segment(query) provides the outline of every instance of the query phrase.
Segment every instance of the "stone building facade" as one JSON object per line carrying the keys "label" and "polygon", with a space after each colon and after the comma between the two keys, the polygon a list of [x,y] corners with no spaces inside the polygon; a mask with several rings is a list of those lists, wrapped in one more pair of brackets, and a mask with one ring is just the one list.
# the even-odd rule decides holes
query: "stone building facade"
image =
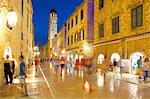
{"label": "stone building facade", "polygon": [[[34,38],[34,28],[32,20],[33,11],[32,2],[31,0],[1,0],[0,4],[8,7],[0,7],[0,19],[1,17],[0,26],[1,24],[0,29],[0,78],[4,78],[3,77],[3,58],[4,58],[6,54],[8,54],[15,59],[18,64],[18,58],[21,54],[24,55],[25,59],[32,59],[33,54]],[[12,9],[17,13],[18,19],[17,25],[14,28],[10,29],[7,27],[6,20],[6,15],[8,12],[10,8],[14,8]],[[16,63],[17,67],[19,67],[18,66]],[[15,68],[17,69],[19,68]],[[0,79],[1,80],[3,79]]]}
{"label": "stone building facade", "polygon": [[97,61],[98,67],[102,62],[105,56],[107,56],[111,62],[112,62],[114,58],[118,61],[120,58],[129,60],[130,62],[129,68],[129,72],[134,74],[137,66],[136,62],[138,58],[142,55],[143,59],[147,57],[150,58],[150,18],[149,20],[150,14],[150,4],[149,0],[95,0],[94,3],[95,4],[94,9],[94,54],[95,58]]}
{"label": "stone building facade", "polygon": [[66,29],[64,33],[66,32],[65,42],[66,44],[65,48],[67,57],[68,61],[70,57],[71,58],[74,60],[78,59],[82,57],[86,56],[84,52],[84,50],[83,46],[86,44],[92,44],[94,37],[94,0],[84,0],[75,10],[67,20],[66,22],[65,29]]}

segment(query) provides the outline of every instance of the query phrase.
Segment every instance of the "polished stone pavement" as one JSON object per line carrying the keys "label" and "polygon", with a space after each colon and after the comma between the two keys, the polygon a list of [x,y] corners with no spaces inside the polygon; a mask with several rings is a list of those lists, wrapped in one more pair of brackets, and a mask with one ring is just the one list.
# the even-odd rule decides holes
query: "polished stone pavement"
{"label": "polished stone pavement", "polygon": [[83,81],[84,83],[83,76],[83,72],[77,73],[76,71],[72,74],[68,74],[68,73],[61,76],[60,77],[59,70],[57,76],[52,67],[52,65],[48,64],[45,63],[40,65],[38,70],[36,73],[33,65],[29,70],[28,68],[28,76],[26,80],[27,82],[28,96],[25,96],[19,84],[19,78],[15,79],[13,85],[5,85],[5,84],[1,87],[0,88],[0,99],[150,99],[150,83],[149,81],[145,82],[142,81],[142,79],[140,80],[135,76],[125,74],[121,77],[122,76],[115,76],[115,77],[110,73],[108,73],[104,83],[104,79],[100,72],[94,73],[91,74],[86,77],[88,77],[88,81],[92,84],[93,90],[92,92],[87,91],[83,89]]}

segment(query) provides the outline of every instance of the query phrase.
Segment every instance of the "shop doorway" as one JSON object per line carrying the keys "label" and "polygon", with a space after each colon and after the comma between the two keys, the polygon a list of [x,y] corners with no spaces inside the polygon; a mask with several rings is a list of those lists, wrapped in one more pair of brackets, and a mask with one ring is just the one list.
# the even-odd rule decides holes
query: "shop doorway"
{"label": "shop doorway", "polygon": [[103,54],[99,54],[98,59],[98,64],[102,64],[102,63],[104,60],[104,55]]}
{"label": "shop doorway", "polygon": [[120,55],[117,53],[113,53],[111,57],[111,61],[110,59],[111,63],[113,63],[114,59],[118,62],[120,59]]}
{"label": "shop doorway", "polygon": [[[137,66],[137,60],[140,59],[140,55],[142,58],[144,58],[144,54],[141,52],[136,52],[132,54],[130,58],[131,64],[130,70],[131,74],[136,74]],[[141,59],[143,60],[145,59]]]}

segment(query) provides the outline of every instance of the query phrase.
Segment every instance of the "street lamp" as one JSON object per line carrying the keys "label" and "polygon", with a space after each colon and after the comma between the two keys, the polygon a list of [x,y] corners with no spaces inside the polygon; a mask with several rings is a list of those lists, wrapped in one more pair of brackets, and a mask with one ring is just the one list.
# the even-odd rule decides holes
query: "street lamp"
{"label": "street lamp", "polygon": [[[6,17],[7,27],[10,29],[14,28],[16,26],[18,19],[18,17],[16,13],[13,9],[12,7],[1,4],[0,7],[1,8],[9,8],[8,13],[7,11]],[[0,21],[2,19],[3,21],[3,18],[1,16],[0,19],[1,17]],[[1,24],[3,23],[2,21]]]}
{"label": "street lamp", "polygon": [[17,23],[18,19],[18,17],[15,11],[11,10],[7,13],[7,17],[6,15],[7,19],[7,25],[9,29],[11,29],[15,27]]}
{"label": "street lamp", "polygon": [[89,44],[85,43],[83,46],[83,50],[88,53],[91,51],[91,48]]}
{"label": "street lamp", "polygon": [[83,50],[86,56],[89,57],[93,57],[93,49],[91,48],[93,48],[91,44],[87,43],[84,43],[83,48]]}

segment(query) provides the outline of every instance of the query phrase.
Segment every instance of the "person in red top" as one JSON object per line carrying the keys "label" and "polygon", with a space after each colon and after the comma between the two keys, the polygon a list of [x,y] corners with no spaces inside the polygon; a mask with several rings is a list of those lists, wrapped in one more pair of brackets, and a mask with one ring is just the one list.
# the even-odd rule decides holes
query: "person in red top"
{"label": "person in red top", "polygon": [[79,65],[80,65],[79,59],[77,59],[75,65],[75,69],[78,70],[79,69]]}
{"label": "person in red top", "polygon": [[36,56],[35,61],[35,67],[37,72],[38,63],[39,65],[39,61]]}
{"label": "person in red top", "polygon": [[82,57],[81,60],[80,67],[83,68],[84,64],[84,59]]}

